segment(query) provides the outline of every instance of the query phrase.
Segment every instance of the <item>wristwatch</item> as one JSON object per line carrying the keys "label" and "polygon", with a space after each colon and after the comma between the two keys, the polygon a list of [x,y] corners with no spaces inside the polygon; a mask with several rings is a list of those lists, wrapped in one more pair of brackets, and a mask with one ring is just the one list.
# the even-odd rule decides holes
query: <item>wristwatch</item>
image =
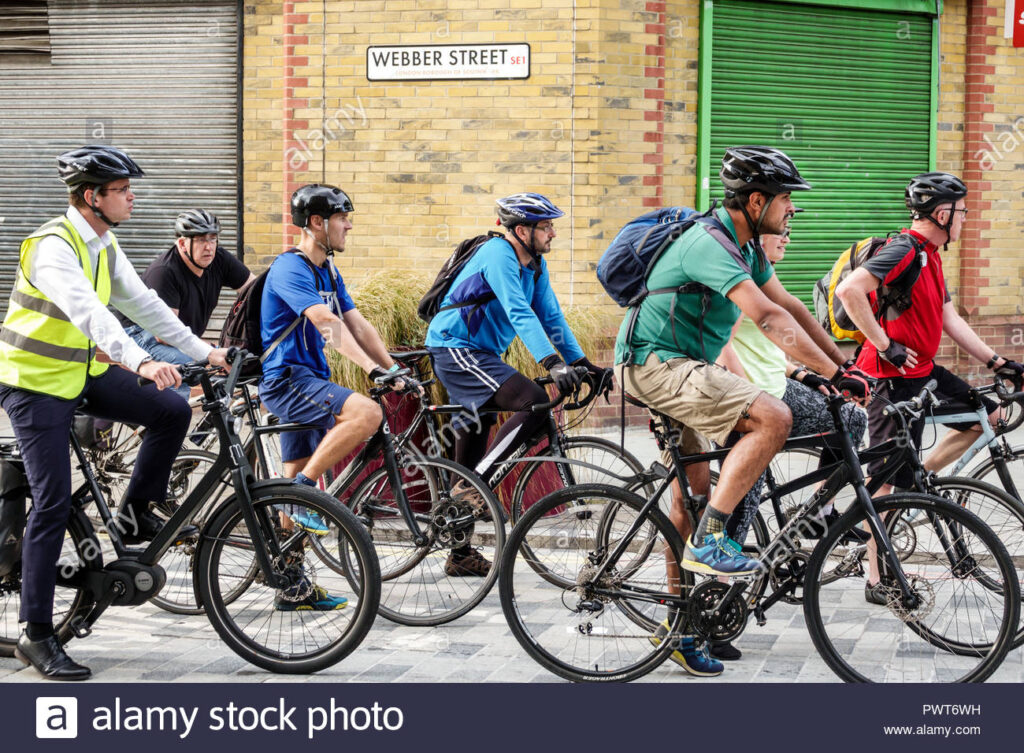
{"label": "wristwatch", "polygon": [[999,355],[994,353],[987,363],[986,362],[986,367],[990,370],[994,368],[996,362],[1002,358]]}

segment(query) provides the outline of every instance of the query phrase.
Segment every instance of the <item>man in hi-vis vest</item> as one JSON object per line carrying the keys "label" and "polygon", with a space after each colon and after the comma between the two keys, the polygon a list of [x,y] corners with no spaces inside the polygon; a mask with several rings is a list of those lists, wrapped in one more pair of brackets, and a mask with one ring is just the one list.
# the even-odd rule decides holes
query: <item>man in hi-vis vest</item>
{"label": "man in hi-vis vest", "polygon": [[[187,402],[167,388],[180,386],[180,376],[173,365],[155,360],[127,335],[107,306],[111,305],[189,356],[225,367],[225,350],[216,350],[195,336],[139,277],[109,229],[130,218],[134,199],[129,180],[145,174],[127,154],[111,147],[87,146],[63,154],[57,159],[59,175],[70,191],[70,205],[66,213],[42,225],[22,242],[17,276],[0,333],[0,405],[10,418],[23,458],[33,500],[23,542],[20,620],[28,623],[17,644],[16,656],[51,680],[81,680],[90,677],[90,670],[70,660],[53,631],[53,606],[58,567],[71,505],[71,471],[68,452],[69,434],[76,408],[85,400],[90,415],[147,427],[118,517],[124,543],[139,543],[151,539],[162,525],[148,504],[165,500],[171,465],[182,444],[191,415]],[[124,369],[97,361],[97,348]],[[136,374],[152,380],[156,386],[139,387]]]}

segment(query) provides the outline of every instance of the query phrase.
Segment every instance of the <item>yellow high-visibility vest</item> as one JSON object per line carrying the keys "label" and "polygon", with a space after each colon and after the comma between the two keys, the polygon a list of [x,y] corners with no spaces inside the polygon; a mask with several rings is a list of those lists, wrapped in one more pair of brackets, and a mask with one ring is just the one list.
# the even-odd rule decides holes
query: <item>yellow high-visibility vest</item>
{"label": "yellow high-visibility vest", "polygon": [[86,244],[67,216],[62,216],[46,223],[27,237],[21,245],[18,275],[0,333],[0,383],[26,390],[70,400],[78,397],[84,388],[87,376],[96,377],[105,372],[109,365],[95,360],[95,343],[72,323],[64,313],[28,280],[26,274],[43,238],[53,235],[61,238],[74,250],[85,275],[103,304],[109,303],[117,246],[116,238],[110,233],[111,245],[102,249],[93,269]]}

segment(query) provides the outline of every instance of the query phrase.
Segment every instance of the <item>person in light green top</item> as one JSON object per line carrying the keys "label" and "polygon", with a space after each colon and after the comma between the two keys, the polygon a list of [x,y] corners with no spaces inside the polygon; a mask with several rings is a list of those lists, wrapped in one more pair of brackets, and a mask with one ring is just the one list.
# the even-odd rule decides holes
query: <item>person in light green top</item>
{"label": "person in light green top", "polygon": [[[735,324],[730,342],[720,352],[719,363],[733,373],[747,379],[767,393],[779,398],[789,407],[792,415],[791,436],[834,432],[835,428],[827,409],[825,397],[830,392],[827,379],[786,359],[784,352],[767,338],[749,317],[743,317]],[[742,544],[745,540],[760,502],[765,477],[763,474],[727,521],[726,530],[731,538]],[[859,445],[866,428],[867,414],[854,403],[847,403],[842,409],[844,420],[855,445]],[[788,228],[782,235],[761,235],[761,245],[769,261],[775,266],[783,260],[790,235]],[[820,510],[818,529],[809,535],[820,537],[828,527],[840,517],[830,501]],[[826,449],[822,453],[822,465],[836,462],[837,456]],[[856,536],[858,544],[868,539],[867,532]]]}

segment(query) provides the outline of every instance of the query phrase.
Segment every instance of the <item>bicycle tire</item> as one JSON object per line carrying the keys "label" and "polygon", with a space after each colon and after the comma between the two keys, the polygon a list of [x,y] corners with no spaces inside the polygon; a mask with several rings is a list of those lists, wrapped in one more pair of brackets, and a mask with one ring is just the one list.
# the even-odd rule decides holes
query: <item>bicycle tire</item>
{"label": "bicycle tire", "polygon": [[[386,470],[380,468],[364,480],[346,502],[368,528],[381,563],[382,587],[379,613],[388,620],[409,626],[433,626],[448,623],[468,613],[489,593],[497,579],[496,562],[505,544],[505,533],[499,502],[476,473],[446,459],[433,457],[410,457],[403,469],[403,487],[418,511],[413,511],[427,540],[425,545],[417,547],[407,526],[398,509]],[[447,552],[469,545],[478,548],[482,556],[493,564],[484,577],[450,573]],[[467,483],[484,499],[486,513],[474,519],[464,499],[452,498],[450,489],[461,481]],[[342,560],[345,571],[354,571],[345,559],[342,547]]]}
{"label": "bicycle tire", "polygon": [[[615,476],[633,476],[645,470],[643,464],[631,453],[616,443],[599,437],[587,436],[565,436],[565,457],[606,469],[613,475],[606,475],[584,466],[565,464],[564,468],[570,476],[573,485],[600,483],[615,486],[625,486]],[[526,494],[538,473],[555,465],[547,462],[527,462],[513,489],[510,513],[513,525],[518,521],[528,507],[525,503]],[[538,454],[542,457],[553,456],[549,445]],[[634,489],[641,496],[645,495],[638,490]]]}
{"label": "bicycle tire", "polygon": [[[291,574],[293,586],[282,591],[267,587],[260,572],[245,592],[229,603],[224,599],[221,578],[227,579],[229,593],[251,568],[254,546],[237,500],[229,499],[212,515],[202,534],[196,556],[198,584],[207,616],[221,638],[238,655],[257,666],[276,673],[303,674],[322,670],[342,660],[362,642],[375,619],[380,596],[379,566],[366,529],[350,511],[329,495],[314,489],[288,483],[270,483],[251,489],[253,509],[284,543],[283,561],[275,564]],[[306,532],[282,529],[278,524],[277,505],[295,505],[319,514],[338,539],[346,542],[350,556],[359,563],[359,577],[354,588],[349,580],[329,569],[318,573],[306,556]],[[291,605],[287,602],[324,601],[324,596],[346,595],[350,597],[345,608],[327,611]]]}
{"label": "bicycle tire", "polygon": [[[930,490],[951,502],[965,508],[976,515],[991,528],[1006,549],[1017,570],[1018,580],[1024,583],[1024,504],[1011,495],[991,484],[972,478],[950,477],[938,477],[930,480]],[[1022,610],[1021,623],[1017,629],[1012,647],[1017,648],[1024,644],[1024,610]]]}
{"label": "bicycle tire", "polygon": [[[97,570],[102,568],[103,564],[100,543],[84,512],[80,510],[73,510],[69,518],[61,555],[57,563],[63,567],[70,567],[75,563]],[[22,631],[19,621],[21,577],[20,566],[0,580],[0,656],[13,657],[15,648]],[[53,622],[56,635],[63,644],[73,637],[73,625],[90,611],[93,604],[83,589],[63,585],[58,581],[55,591]]]}
{"label": "bicycle tire", "polygon": [[[616,583],[614,568],[603,584],[587,580],[602,556],[598,527],[608,504],[637,513],[646,503],[641,497],[623,489],[606,485],[583,485],[556,490],[532,506],[513,529],[501,559],[499,585],[503,613],[514,636],[529,656],[550,672],[572,681],[628,681],[643,676],[665,661],[673,647],[672,639],[653,644],[651,630],[638,624],[636,612],[646,612],[647,623],[656,625],[667,619],[669,635],[677,635],[684,621],[684,609],[666,601],[669,585],[664,559],[648,559],[648,567],[631,573],[632,582]],[[654,527],[675,563],[682,559],[684,542],[666,516],[655,507],[650,511],[647,524]],[[542,556],[549,560],[542,569],[549,577],[541,577],[527,559]],[[679,588],[686,594],[693,583],[692,574],[680,570]],[[639,602],[640,590],[649,584],[660,588],[647,588],[649,601]],[[581,508],[590,506],[589,515],[577,516]],[[628,612],[620,608],[624,601],[632,602]]]}
{"label": "bicycle tire", "polygon": [[[922,604],[910,610],[894,599],[885,607],[868,603],[862,593],[864,580],[857,578],[840,578],[825,584],[820,579],[832,549],[848,531],[866,519],[863,510],[851,507],[832,527],[811,555],[804,584],[804,617],[814,645],[825,663],[846,682],[980,682],[992,675],[1009,651],[1019,619],[1020,593],[1015,568],[999,539],[977,516],[941,498],[916,492],[876,498],[872,503],[883,520],[925,515],[932,523],[917,530],[918,547],[902,568]],[[974,560],[960,559],[969,566],[955,573],[942,550],[940,534],[970,555]],[[971,575],[982,566],[984,562],[988,576],[1006,585],[997,592],[979,584],[969,594],[959,593],[976,584]],[[989,614],[982,612],[987,603],[992,605]],[[939,620],[927,622],[934,612]]]}
{"label": "bicycle tire", "polygon": [[[1018,495],[1022,493],[1022,489],[1018,488],[1014,490],[1006,489],[999,476],[995,461],[992,457],[988,457],[968,473],[968,477],[991,484],[1002,489],[1023,503]],[[1010,447],[1008,456],[1004,458],[1007,465],[1009,473],[1024,478],[1024,445]],[[1014,474],[1015,467],[1019,470]]]}

